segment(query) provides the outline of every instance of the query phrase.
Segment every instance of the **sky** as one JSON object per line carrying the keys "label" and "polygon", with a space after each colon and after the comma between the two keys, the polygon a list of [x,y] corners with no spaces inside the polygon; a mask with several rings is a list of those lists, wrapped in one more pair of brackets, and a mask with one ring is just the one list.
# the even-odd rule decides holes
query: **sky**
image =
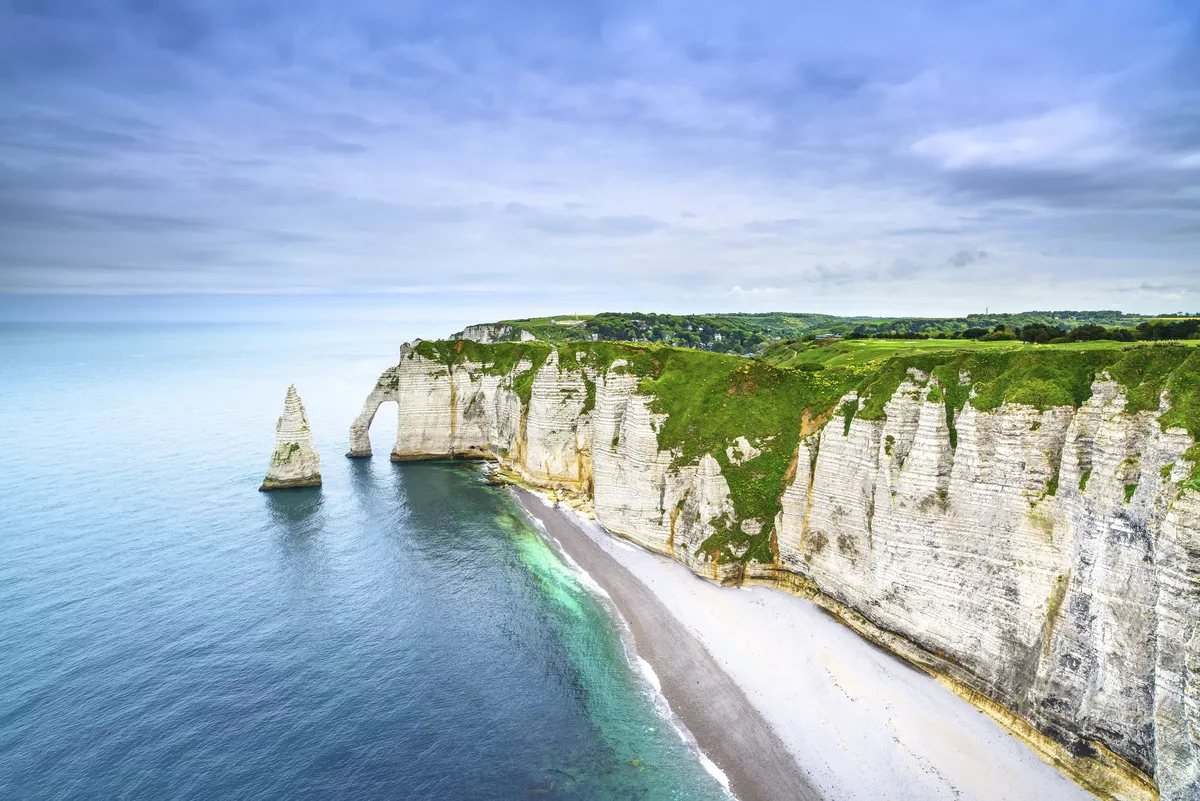
{"label": "sky", "polygon": [[476,320],[538,314],[630,310],[679,312],[788,310],[852,314],[959,315],[977,311],[1114,308],[1137,312],[1200,311],[1200,6],[1192,0],[945,1],[844,0],[834,3],[705,0],[438,2],[349,0],[0,0],[0,317],[109,314],[340,315]]}

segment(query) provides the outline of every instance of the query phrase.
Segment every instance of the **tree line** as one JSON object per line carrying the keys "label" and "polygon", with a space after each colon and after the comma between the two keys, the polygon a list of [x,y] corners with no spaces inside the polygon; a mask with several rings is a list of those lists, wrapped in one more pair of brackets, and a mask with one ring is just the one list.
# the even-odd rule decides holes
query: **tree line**
{"label": "tree line", "polygon": [[1123,342],[1179,340],[1200,338],[1200,318],[1144,321],[1133,327],[1107,327],[1093,323],[1086,323],[1070,328],[1038,322],[1016,327],[1001,322],[991,328],[971,327],[961,331],[940,333],[935,335],[919,332],[892,332],[873,334],[869,338],[888,339],[959,339],[985,341],[1020,341],[1033,344],[1055,344],[1107,340]]}

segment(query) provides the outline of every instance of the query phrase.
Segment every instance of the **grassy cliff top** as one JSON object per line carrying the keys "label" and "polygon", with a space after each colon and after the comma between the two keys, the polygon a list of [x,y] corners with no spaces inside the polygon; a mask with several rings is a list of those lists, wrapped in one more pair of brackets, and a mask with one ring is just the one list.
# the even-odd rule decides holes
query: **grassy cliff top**
{"label": "grassy cliff top", "polygon": [[1124,330],[1152,321],[1191,320],[1186,315],[1153,317],[1112,310],[1090,311],[1061,310],[1057,311],[1031,311],[1012,314],[970,314],[960,317],[935,318],[846,316],[799,312],[668,314],[649,312],[611,312],[502,320],[484,325],[494,328],[507,326],[511,329],[500,338],[516,342],[524,332],[549,343],[594,339],[684,346],[713,351],[748,354],[778,342],[823,334],[860,337],[912,333],[930,336],[957,336],[970,329],[992,329],[1001,324],[1009,330],[1035,324],[1068,331],[1081,326],[1101,326]]}
{"label": "grassy cliff top", "polygon": [[[953,421],[966,402],[983,411],[1007,404],[1025,404],[1043,410],[1055,406],[1078,406],[1089,399],[1094,378],[1107,374],[1126,388],[1127,412],[1158,410],[1164,391],[1172,407],[1161,418],[1162,427],[1181,426],[1200,441],[1200,348],[1184,344],[1134,345],[1106,342],[1045,346],[924,340],[917,349],[896,341],[847,342],[820,352],[833,358],[782,365],[724,354],[664,346],[580,341],[554,345],[541,342],[484,344],[461,340],[418,343],[419,355],[449,365],[472,362],[481,373],[510,376],[511,386],[528,405],[534,375],[557,350],[560,367],[606,371],[617,359],[627,362],[616,370],[641,377],[638,391],[650,397],[651,410],[666,416],[657,433],[660,449],[674,451],[678,466],[694,464],[706,453],[717,459],[728,482],[739,521],[754,517],[765,525],[760,534],[746,535],[734,525],[705,544],[705,551],[723,559],[746,558],[771,561],[770,536],[799,440],[823,426],[832,417],[842,396],[855,389],[862,402],[838,410],[847,430],[853,418],[884,419],[886,404],[913,367],[926,377],[927,400],[944,403],[953,445],[958,443]],[[739,465],[731,462],[725,450],[742,435],[763,453]],[[1188,458],[1200,463],[1200,446],[1193,446]],[[589,398],[594,398],[594,383],[588,378]]]}
{"label": "grassy cliff top", "polygon": [[[912,356],[959,351],[983,352],[1006,351],[1064,351],[1119,350],[1132,344],[1108,340],[1055,344],[1028,344],[1018,341],[989,341],[954,339],[830,339],[813,341],[790,341],[777,343],[764,351],[760,358],[773,364],[792,367],[815,364],[828,366],[869,364],[895,357]],[[1200,345],[1200,340],[1188,340],[1172,344],[1195,347]]]}

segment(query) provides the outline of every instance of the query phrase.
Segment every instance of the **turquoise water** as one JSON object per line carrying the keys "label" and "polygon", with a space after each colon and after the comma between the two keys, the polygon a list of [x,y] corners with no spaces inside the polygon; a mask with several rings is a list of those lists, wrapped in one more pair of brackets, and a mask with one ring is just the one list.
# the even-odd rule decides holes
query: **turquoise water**
{"label": "turquoise water", "polygon": [[[656,710],[651,692],[627,663],[621,640],[602,602],[588,593],[502,492],[486,486],[472,467],[446,464],[392,465],[381,455],[370,461],[344,460],[348,424],[401,337],[383,327],[289,329],[261,326],[10,327],[0,328],[0,426],[4,472],[0,493],[0,798],[466,798],[701,799],[726,797]],[[258,493],[287,384],[295,381],[304,399],[323,460],[323,488],[271,494]],[[383,411],[373,436],[376,454],[386,454],[397,423]]]}

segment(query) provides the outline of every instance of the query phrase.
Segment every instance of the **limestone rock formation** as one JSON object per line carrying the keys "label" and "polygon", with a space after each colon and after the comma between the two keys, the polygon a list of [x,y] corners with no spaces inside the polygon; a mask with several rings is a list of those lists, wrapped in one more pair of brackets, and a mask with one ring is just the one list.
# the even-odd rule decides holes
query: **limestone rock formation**
{"label": "limestone rock formation", "polygon": [[495,323],[497,324],[477,324],[468,326],[461,331],[455,333],[451,338],[456,339],[472,340],[484,344],[498,342],[512,330],[510,325]]}
{"label": "limestone rock formation", "polygon": [[[514,329],[510,325],[498,323],[491,324],[477,324],[469,326],[451,336],[452,340],[468,340],[484,344],[491,344],[503,341],[507,338],[512,339],[510,335]],[[534,341],[538,338],[528,331],[519,328],[516,335],[517,341],[525,342]]]}
{"label": "limestone rock formation", "polygon": [[288,387],[283,414],[277,419],[276,442],[266,476],[259,490],[264,491],[289,488],[321,486],[320,456],[314,445],[304,406],[293,385]]}
{"label": "limestone rock formation", "polygon": [[[1015,403],[984,412],[969,404],[949,415],[934,377],[913,368],[885,404],[882,419],[851,418],[805,432],[795,453],[773,528],[770,562],[722,560],[704,550],[705,541],[732,528],[756,535],[773,521],[738,519],[721,463],[709,453],[688,464],[658,444],[663,420],[621,358],[604,365],[556,348],[537,369],[527,358],[512,364],[424,356],[406,345],[396,366],[383,373],[351,429],[351,455],[370,455],[368,428],[381,402],[396,401],[400,410],[393,459],[490,458],[533,484],[590,497],[597,521],[610,531],[675,558],[710,581],[767,583],[810,597],[856,631],[910,661],[1007,726],[1048,760],[1105,798],[1190,800],[1200,797],[1200,494],[1186,487],[1192,438],[1183,428],[1162,428],[1158,419],[1168,410],[1126,412],[1126,393],[1106,375],[1097,376],[1085,403],[1043,410]],[[730,469],[752,469],[766,443],[733,433],[720,451]],[[857,408],[857,394],[842,399]]]}

